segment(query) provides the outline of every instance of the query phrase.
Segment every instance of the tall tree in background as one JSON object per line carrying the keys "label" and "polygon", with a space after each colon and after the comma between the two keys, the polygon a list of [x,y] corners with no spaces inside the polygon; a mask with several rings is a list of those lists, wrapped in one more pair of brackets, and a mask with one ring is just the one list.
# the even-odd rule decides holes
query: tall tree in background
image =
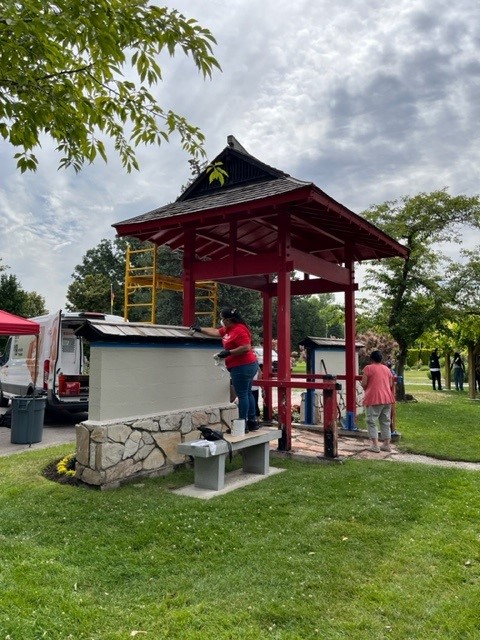
{"label": "tall tree in background", "polygon": [[291,350],[294,351],[298,350],[298,345],[306,336],[319,337],[335,337],[340,338],[344,336],[344,311],[342,307],[335,303],[335,299],[333,294],[323,294],[311,296],[296,296],[292,297],[291,306]]}
{"label": "tall tree in background", "polygon": [[1,273],[0,278],[0,308],[13,314],[25,317],[32,317],[46,314],[45,299],[40,295],[35,292],[27,292],[22,288],[17,276],[11,274]]}
{"label": "tall tree in background", "polygon": [[[94,311],[108,313],[112,310],[115,315],[124,316],[125,269],[127,244],[134,251],[147,249],[150,245],[133,238],[117,238],[113,240],[103,239],[96,247],[87,251],[83,258],[82,263],[76,266],[72,276],[72,281],[67,290],[67,309],[71,311]],[[162,289],[157,292],[156,322],[161,324],[181,325],[183,297],[181,292],[167,289]],[[165,247],[158,247],[157,252],[157,272],[163,275],[180,277],[182,268],[182,255]],[[132,309],[128,320],[135,321],[149,321],[151,316],[147,306]],[[151,255],[142,252],[134,255],[135,267],[152,266]],[[141,304],[149,303],[151,296],[146,290],[140,289],[133,294],[132,301]],[[113,290],[113,309],[111,294]]]}
{"label": "tall tree in background", "polygon": [[[468,347],[469,355],[474,360],[468,363],[472,364],[478,373],[480,369],[480,245],[472,250],[465,250],[461,252],[464,262],[455,264],[450,271],[448,282],[448,289],[450,297],[450,304],[459,330],[457,342],[454,346],[455,350],[463,346]],[[469,384],[474,381],[469,370]],[[469,388],[471,398],[473,388]]]}
{"label": "tall tree in background", "polygon": [[35,317],[47,314],[48,311],[45,305],[45,301],[44,297],[39,294],[35,292],[26,292],[22,315],[28,318]]}
{"label": "tall tree in background", "polygon": [[[405,245],[410,251],[406,260],[395,258],[378,261],[367,272],[367,287],[375,294],[368,304],[374,310],[372,320],[377,324],[386,328],[399,345],[397,360],[397,373],[403,377],[409,347],[429,328],[439,327],[445,319],[448,299],[445,287],[445,260],[439,251],[438,245],[443,242],[458,242],[463,228],[467,225],[479,227],[480,218],[480,203],[478,197],[450,196],[445,189],[427,194],[423,193],[413,197],[406,196],[398,201],[386,202],[363,212],[364,216],[384,231]],[[404,385],[400,383],[397,387],[397,396],[400,401],[405,397]]]}
{"label": "tall tree in background", "polygon": [[477,246],[474,250],[461,250],[463,262],[452,265],[448,278],[448,284],[449,294],[452,306],[462,316],[480,316],[480,246]]}
{"label": "tall tree in background", "polygon": [[[83,0],[59,0],[53,1],[24,0],[20,2],[3,2],[0,11],[0,135],[20,151],[14,156],[21,171],[37,169],[38,161],[32,150],[40,146],[42,133],[52,138],[60,155],[59,167],[72,167],[78,172],[85,162],[91,163],[99,156],[107,161],[105,139],[111,139],[126,171],[138,167],[134,148],[140,144],[160,144],[168,140],[173,133],[179,134],[183,148],[195,158],[206,156],[203,147],[204,137],[200,130],[174,111],[160,105],[149,90],[163,79],[158,57],[163,53],[173,57],[178,50],[190,58],[204,77],[210,77],[214,69],[221,67],[211,53],[215,40],[209,30],[174,10],[152,4],[147,0],[96,0],[88,3]],[[221,171],[214,167],[210,179],[221,179]]]}
{"label": "tall tree in background", "polygon": [[123,316],[123,291],[125,276],[125,253],[128,239],[114,239],[113,241],[102,239],[98,246],[88,250],[84,256],[82,263],[76,266],[72,275],[73,281],[68,287],[66,308],[71,311],[85,311],[110,312],[111,306],[111,289],[113,285],[114,299],[113,313]]}

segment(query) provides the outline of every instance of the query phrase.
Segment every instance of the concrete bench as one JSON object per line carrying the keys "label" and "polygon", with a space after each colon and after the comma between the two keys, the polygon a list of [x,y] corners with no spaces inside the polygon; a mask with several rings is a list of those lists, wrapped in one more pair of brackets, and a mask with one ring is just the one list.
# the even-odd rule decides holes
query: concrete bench
{"label": "concrete bench", "polygon": [[[214,441],[215,453],[211,453],[209,446],[196,446],[189,443],[178,444],[178,453],[194,457],[194,479],[195,487],[204,489],[219,490],[224,489],[225,477],[225,463],[229,451],[227,443],[222,440]],[[224,433],[225,438],[231,443],[232,453],[241,451],[243,459],[243,472],[268,476],[269,470],[269,443],[281,437],[282,433],[280,429],[270,428],[265,427],[243,436],[233,436]]]}

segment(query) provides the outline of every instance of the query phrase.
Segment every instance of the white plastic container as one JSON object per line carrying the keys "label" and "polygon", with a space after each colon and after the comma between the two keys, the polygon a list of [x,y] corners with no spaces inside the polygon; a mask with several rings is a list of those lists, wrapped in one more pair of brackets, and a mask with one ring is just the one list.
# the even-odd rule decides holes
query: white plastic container
{"label": "white plastic container", "polygon": [[245,434],[245,420],[243,419],[236,419],[238,420],[233,420],[233,421],[231,429],[231,435],[234,436],[244,436]]}

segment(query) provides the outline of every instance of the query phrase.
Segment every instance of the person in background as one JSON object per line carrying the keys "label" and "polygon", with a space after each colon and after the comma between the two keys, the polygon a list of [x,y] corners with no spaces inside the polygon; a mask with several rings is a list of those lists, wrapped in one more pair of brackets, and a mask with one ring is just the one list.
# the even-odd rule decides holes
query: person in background
{"label": "person in background", "polygon": [[251,331],[236,308],[225,307],[221,310],[220,317],[221,328],[203,327],[196,323],[190,330],[198,331],[212,337],[221,337],[224,348],[214,356],[225,361],[225,365],[230,374],[232,383],[238,400],[239,419],[245,419],[245,432],[258,430],[260,426],[256,414],[255,400],[252,391],[252,382],[258,370],[258,364],[256,356],[252,348]]}
{"label": "person in background", "polygon": [[[381,362],[383,358],[380,351],[373,351],[370,355],[371,363],[365,366],[362,377],[361,384],[365,392],[363,403],[366,413],[366,419],[371,445],[370,450],[378,453],[380,450],[390,452],[391,430],[391,410],[395,400],[393,392],[394,378],[389,368]],[[380,426],[382,444],[379,448],[377,420]]]}
{"label": "person in background", "polygon": [[[395,403],[393,403],[391,409],[391,437],[400,435],[396,428],[396,410]],[[397,380],[396,374],[395,365],[392,359],[390,358],[386,361],[386,365],[390,371],[393,377],[393,386],[392,390],[395,397],[396,389],[396,378]]]}
{"label": "person in background", "polygon": [[453,368],[453,375],[454,379],[455,387],[457,391],[464,391],[463,387],[465,374],[465,367],[463,359],[459,352],[454,352],[453,359],[451,365],[451,371]]}
{"label": "person in background", "polygon": [[433,390],[436,390],[436,384],[438,384],[438,390],[442,390],[441,381],[441,371],[440,362],[438,354],[438,349],[436,348],[430,353],[429,363],[429,367],[431,375],[432,383]]}
{"label": "person in background", "polygon": [[475,361],[475,375],[476,391],[480,391],[480,355],[477,355]]}

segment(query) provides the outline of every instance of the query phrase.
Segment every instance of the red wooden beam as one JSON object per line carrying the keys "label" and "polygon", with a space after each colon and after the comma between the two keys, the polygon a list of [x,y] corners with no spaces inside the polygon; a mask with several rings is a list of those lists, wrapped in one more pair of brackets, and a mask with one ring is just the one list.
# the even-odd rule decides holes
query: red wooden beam
{"label": "red wooden beam", "polygon": [[294,263],[294,269],[303,272],[330,280],[331,282],[335,282],[344,285],[348,285],[350,281],[348,269],[339,265],[305,253],[300,250],[292,248],[290,253]]}
{"label": "red wooden beam", "polygon": [[276,273],[281,269],[286,267],[289,271],[293,271],[293,262],[290,260],[286,265],[282,263],[282,259],[276,254],[271,253],[260,256],[240,257],[235,256],[232,258],[216,261],[195,262],[194,268],[195,278],[202,280],[212,280],[216,279],[221,280],[230,277]]}

